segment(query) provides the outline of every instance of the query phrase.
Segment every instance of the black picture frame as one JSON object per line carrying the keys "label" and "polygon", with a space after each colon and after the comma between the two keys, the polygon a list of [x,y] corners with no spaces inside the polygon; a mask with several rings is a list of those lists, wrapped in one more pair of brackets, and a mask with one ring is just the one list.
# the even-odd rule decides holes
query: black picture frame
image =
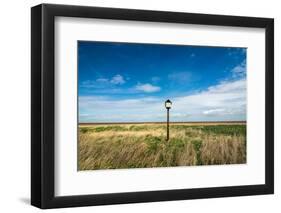
{"label": "black picture frame", "polygon": [[[73,6],[46,4],[42,4],[31,8],[31,125],[31,204],[37,207],[45,209],[50,208],[70,207],[113,204],[148,202],[176,200],[204,198],[215,198],[220,197],[270,194],[274,193],[274,20],[270,18],[265,18],[230,16],[186,13],[155,11],[107,8],[97,7]],[[154,22],[192,24],[226,26],[248,27],[253,28],[264,28],[266,33],[265,64],[266,105],[265,152],[265,184],[257,185],[216,187],[212,188],[183,189],[121,193],[65,196],[56,197],[54,194],[55,184],[54,180],[55,176],[54,165],[55,108],[54,61],[54,21],[57,16],[109,19]]]}

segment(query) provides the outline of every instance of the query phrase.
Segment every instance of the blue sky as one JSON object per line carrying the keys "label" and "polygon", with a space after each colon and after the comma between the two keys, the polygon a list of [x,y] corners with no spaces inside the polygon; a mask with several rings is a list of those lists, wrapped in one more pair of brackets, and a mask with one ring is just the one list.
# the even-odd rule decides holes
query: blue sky
{"label": "blue sky", "polygon": [[165,121],[166,111],[164,107],[164,101],[169,98],[173,103],[171,111],[171,121],[221,121],[246,120],[246,48],[214,47],[175,45],[151,44],[122,43],[106,42],[78,41],[78,66],[79,122],[126,122]]}

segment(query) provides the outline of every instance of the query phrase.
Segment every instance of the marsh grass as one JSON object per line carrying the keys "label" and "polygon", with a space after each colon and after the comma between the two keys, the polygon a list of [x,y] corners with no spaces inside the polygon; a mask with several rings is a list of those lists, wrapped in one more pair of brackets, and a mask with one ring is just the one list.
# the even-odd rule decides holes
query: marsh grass
{"label": "marsh grass", "polygon": [[170,127],[170,140],[166,142],[166,126],[163,124],[118,124],[114,125],[101,125],[79,126],[78,163],[79,170],[107,169],[124,168],[139,168],[160,167],[183,166],[206,165],[237,164],[241,164],[246,163],[246,125],[202,125],[196,126],[181,124],[172,124]]}

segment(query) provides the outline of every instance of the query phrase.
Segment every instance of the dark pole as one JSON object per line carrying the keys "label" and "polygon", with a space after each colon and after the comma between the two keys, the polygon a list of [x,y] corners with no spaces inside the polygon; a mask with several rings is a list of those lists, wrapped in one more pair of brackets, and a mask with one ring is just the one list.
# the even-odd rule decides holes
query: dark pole
{"label": "dark pole", "polygon": [[169,139],[169,108],[167,108],[167,142]]}

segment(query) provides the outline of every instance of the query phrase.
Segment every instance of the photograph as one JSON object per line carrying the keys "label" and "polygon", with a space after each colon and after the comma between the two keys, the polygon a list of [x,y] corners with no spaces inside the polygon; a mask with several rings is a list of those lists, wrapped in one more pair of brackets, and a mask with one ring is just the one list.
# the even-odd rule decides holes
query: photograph
{"label": "photograph", "polygon": [[247,48],[236,47],[193,46],[185,45],[134,43],[91,41],[77,41],[78,69],[78,171],[87,170],[142,168],[188,166],[215,165],[246,164],[247,155],[246,148],[246,117],[247,99],[246,62]]}
{"label": "photograph", "polygon": [[[39,3],[31,7],[29,24],[30,48],[16,48],[30,50],[31,61],[22,59],[30,64],[29,89],[30,110],[30,148],[28,154],[30,158],[29,175],[31,188],[29,193],[31,205],[43,209],[106,205],[187,200],[274,194],[274,137],[274,113],[274,81],[274,13],[267,13],[268,17],[260,17],[258,11],[249,10],[248,14],[231,11],[224,13],[207,10],[214,7],[207,5],[203,13],[188,6],[186,10],[145,7],[129,7],[109,5],[72,5]],[[9,86],[5,86],[8,95],[17,101],[23,96],[9,94]],[[267,208],[277,203],[261,206]],[[254,205],[248,205],[249,210]]]}

